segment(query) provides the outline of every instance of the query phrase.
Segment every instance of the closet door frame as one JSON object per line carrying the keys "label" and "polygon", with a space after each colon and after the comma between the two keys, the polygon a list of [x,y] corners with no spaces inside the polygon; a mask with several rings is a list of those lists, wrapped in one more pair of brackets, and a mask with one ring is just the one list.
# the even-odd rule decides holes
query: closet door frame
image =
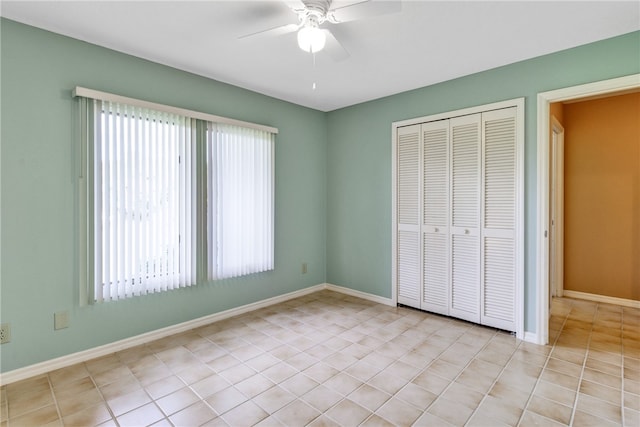
{"label": "closet door frame", "polygon": [[396,141],[398,128],[439,120],[443,120],[468,115],[512,107],[516,107],[516,207],[515,244],[516,250],[515,273],[516,278],[515,289],[516,305],[515,309],[516,325],[515,332],[518,339],[525,339],[524,318],[524,258],[525,254],[524,247],[524,179],[525,175],[524,166],[524,128],[525,98],[523,97],[482,105],[394,122],[392,124],[392,236],[392,304],[397,305],[398,298],[397,280],[398,276],[397,253],[398,248],[397,233],[397,153]]}

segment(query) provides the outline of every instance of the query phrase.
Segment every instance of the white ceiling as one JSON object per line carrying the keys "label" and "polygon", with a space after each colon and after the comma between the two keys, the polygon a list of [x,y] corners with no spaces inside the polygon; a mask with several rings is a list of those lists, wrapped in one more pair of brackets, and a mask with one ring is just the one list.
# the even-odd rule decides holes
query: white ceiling
{"label": "white ceiling", "polygon": [[[243,35],[284,24],[297,23],[297,17],[283,1],[1,1],[0,14],[4,17],[258,92],[318,110],[328,111],[432,84],[618,35],[640,30],[640,1],[586,1],[552,2],[526,1],[402,1],[402,12],[336,25],[325,23],[350,53],[350,58],[335,62],[324,52],[318,52],[314,66],[311,54],[301,51],[297,46],[295,34],[237,39]],[[346,6],[359,1],[333,1]]]}

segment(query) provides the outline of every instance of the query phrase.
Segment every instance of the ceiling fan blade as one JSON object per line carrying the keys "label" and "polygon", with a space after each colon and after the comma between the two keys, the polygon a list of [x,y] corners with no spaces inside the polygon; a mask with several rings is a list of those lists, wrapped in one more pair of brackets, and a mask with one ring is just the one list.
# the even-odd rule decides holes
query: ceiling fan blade
{"label": "ceiling fan blade", "polygon": [[280,26],[248,34],[244,35],[238,37],[238,39],[243,39],[256,36],[274,36],[286,34],[291,33],[297,31],[301,26],[297,24],[288,24],[286,25]]}
{"label": "ceiling fan blade", "polygon": [[326,41],[325,46],[323,50],[335,61],[340,61],[344,60],[350,56],[349,52],[343,46],[328,29],[323,30],[326,36]]}
{"label": "ceiling fan blade", "polygon": [[289,8],[295,11],[304,10],[306,7],[302,0],[283,0],[287,5]]}
{"label": "ceiling fan blade", "polygon": [[402,9],[402,2],[399,0],[387,0],[383,1],[379,0],[366,0],[359,3],[330,10],[327,14],[328,20],[333,23],[339,23],[346,22],[394,13],[400,12]]}

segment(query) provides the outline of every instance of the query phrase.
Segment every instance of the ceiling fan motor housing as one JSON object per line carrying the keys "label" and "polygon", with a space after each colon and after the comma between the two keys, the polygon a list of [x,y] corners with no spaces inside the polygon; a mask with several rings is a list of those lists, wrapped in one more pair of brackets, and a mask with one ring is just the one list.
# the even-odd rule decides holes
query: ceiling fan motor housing
{"label": "ceiling fan motor housing", "polygon": [[303,0],[305,7],[305,9],[299,12],[300,21],[306,26],[320,26],[327,18],[327,13],[329,10],[331,4],[331,0]]}

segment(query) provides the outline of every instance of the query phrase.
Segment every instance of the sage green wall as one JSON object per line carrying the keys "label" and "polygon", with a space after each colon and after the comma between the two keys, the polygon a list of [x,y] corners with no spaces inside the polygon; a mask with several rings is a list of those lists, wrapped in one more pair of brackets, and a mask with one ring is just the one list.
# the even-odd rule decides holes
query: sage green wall
{"label": "sage green wall", "polygon": [[[7,371],[263,299],[327,282],[390,298],[391,292],[391,122],[524,96],[526,100],[525,183],[526,330],[534,330],[535,286],[536,96],[538,92],[640,72],[640,31],[627,35],[327,113],[319,112],[68,38],[2,19],[1,25],[0,80],[1,136],[0,159],[1,220],[0,229],[0,323],[11,322],[13,341],[0,347],[1,372]],[[77,172],[74,103],[69,92],[76,85],[278,127],[280,131],[276,144],[276,269],[272,272],[112,303],[79,308],[77,286],[77,204],[75,176]],[[72,327],[53,332],[53,312],[69,310]],[[300,275],[300,262],[309,262],[309,273]]]}
{"label": "sage green wall", "polygon": [[392,153],[391,138],[392,122],[525,96],[525,330],[535,332],[536,198],[536,95],[541,92],[640,72],[640,31],[627,35],[540,57],[381,99],[328,113],[327,282],[386,297],[391,297],[391,268],[392,202],[391,183]]}
{"label": "sage green wall", "polygon": [[[11,322],[12,341],[0,347],[2,373],[7,371],[231,308],[325,282],[326,154],[326,114],[123,54],[3,19],[1,23],[1,288],[0,322]],[[76,85],[247,121],[278,127],[280,132],[276,139],[276,232],[275,271],[117,302],[84,307],[78,306],[76,165],[77,140],[73,137],[76,123],[71,89]],[[71,327],[53,331],[53,313],[69,310]],[[301,264],[308,262],[308,274],[301,275]]]}

